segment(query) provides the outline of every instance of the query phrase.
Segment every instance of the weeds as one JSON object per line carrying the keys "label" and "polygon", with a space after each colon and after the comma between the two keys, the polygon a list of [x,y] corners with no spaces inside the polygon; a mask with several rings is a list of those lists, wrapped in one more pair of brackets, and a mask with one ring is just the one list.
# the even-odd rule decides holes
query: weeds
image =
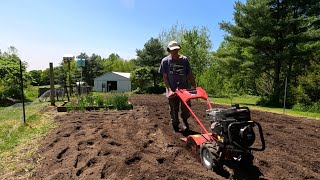
{"label": "weeds", "polygon": [[109,94],[93,95],[82,96],[77,100],[75,99],[67,104],[66,106],[68,111],[75,111],[79,110],[80,111],[85,111],[87,108],[92,109],[90,108],[96,109],[94,108],[114,109],[120,110],[133,109],[132,105],[128,103],[128,95],[124,93],[107,93]]}
{"label": "weeds", "polygon": [[124,94],[122,94],[116,93],[118,94],[113,94],[111,97],[111,101],[115,108],[119,110],[123,110],[130,109],[132,108],[128,102],[128,96]]}

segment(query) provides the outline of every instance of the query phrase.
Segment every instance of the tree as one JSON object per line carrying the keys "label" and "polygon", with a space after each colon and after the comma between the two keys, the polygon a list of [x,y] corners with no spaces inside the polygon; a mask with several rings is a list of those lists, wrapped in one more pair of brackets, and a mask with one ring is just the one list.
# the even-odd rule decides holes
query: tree
{"label": "tree", "polygon": [[61,84],[59,83],[59,79],[60,71],[59,73],[60,67],[61,66],[57,66],[53,68],[54,78],[54,83],[57,84]]}
{"label": "tree", "polygon": [[159,34],[158,38],[161,43],[166,50],[166,48],[169,42],[174,40],[178,42],[181,42],[183,38],[183,36],[187,30],[183,25],[179,25],[178,23],[174,25],[169,29],[163,31]]}
{"label": "tree", "polygon": [[120,57],[118,54],[113,53],[111,54],[110,54],[108,58],[103,60],[104,71],[105,73],[108,72],[112,71],[121,72],[131,72],[134,68],[134,61],[127,61]]}
{"label": "tree", "polygon": [[87,85],[93,86],[94,84],[94,78],[103,75],[104,72],[103,61],[100,55],[93,54],[89,57],[85,54],[87,53],[81,53],[77,58],[81,59],[85,59],[85,66],[83,69],[84,80],[89,84]]}
{"label": "tree", "polygon": [[[21,99],[21,95],[20,74],[20,61],[21,61],[17,54],[17,49],[12,46],[10,47],[9,47],[8,51],[1,54],[0,57],[0,99],[10,98],[17,99]],[[26,72],[26,68],[27,64],[23,61],[22,64],[23,81],[27,81],[28,77]],[[24,87],[26,87],[28,83],[24,83]]]}
{"label": "tree", "polygon": [[299,84],[299,86],[297,88],[297,97],[298,103],[300,103],[306,105],[310,105],[314,102],[316,102],[320,101],[320,95],[319,97],[320,91],[320,64],[315,62],[311,62],[311,67],[310,65],[309,71],[307,71],[305,76],[301,76],[298,78]]}
{"label": "tree", "polygon": [[134,88],[136,92],[141,93],[145,93],[147,90],[149,86],[150,88],[151,83],[150,83],[153,77],[150,72],[151,69],[148,67],[140,67],[136,69],[131,73],[131,74],[130,78],[133,85],[133,90]]}
{"label": "tree", "polygon": [[39,83],[41,83],[41,78],[42,70],[33,70],[29,72],[29,75],[31,79],[31,85],[35,86],[39,85],[43,85]]}
{"label": "tree", "polygon": [[310,0],[301,2],[297,0],[287,1],[275,0],[249,0],[244,4],[240,2],[236,2],[234,16],[235,24],[224,22],[220,24],[221,29],[225,30],[228,34],[226,40],[235,44],[247,52],[245,59],[250,62],[256,67],[254,70],[257,74],[266,74],[272,78],[273,84],[273,91],[269,98],[270,102],[275,106],[279,106],[283,92],[284,81],[287,76],[289,83],[297,78],[303,68],[309,65],[310,60],[314,58],[311,52],[320,47],[314,45],[320,39],[319,26],[319,14],[320,2]]}
{"label": "tree", "polygon": [[256,94],[256,89],[255,82],[256,76],[255,72],[250,69],[255,68],[250,61],[246,61],[246,57],[247,51],[244,49],[231,42],[223,41],[218,49],[215,53],[212,53],[212,59],[210,63],[210,68],[206,71],[207,76],[201,76],[201,81],[210,81],[210,83],[205,83],[206,86],[211,89],[214,89],[215,95],[222,96],[224,95],[223,92],[232,92],[239,95],[244,94]]}
{"label": "tree", "polygon": [[40,84],[43,85],[49,85],[50,83],[50,70],[51,69],[47,68],[41,72],[41,79]]}
{"label": "tree", "polygon": [[165,51],[160,42],[159,39],[157,39],[151,38],[151,39],[147,41],[144,45],[144,48],[141,50],[137,49],[136,51],[137,55],[137,59],[136,62],[138,66],[144,66],[155,67],[159,67],[162,59],[163,59],[165,55]]}
{"label": "tree", "polygon": [[159,37],[160,41],[165,48],[170,41],[174,40],[180,43],[182,49],[179,51],[184,55],[185,55],[189,58],[192,69],[196,79],[195,79],[198,85],[204,86],[204,84],[198,84],[201,82],[200,78],[204,71],[209,67],[210,51],[212,45],[209,36],[209,30],[205,27],[199,28],[195,26],[191,30],[187,29],[182,25],[175,24],[169,29],[160,33]]}
{"label": "tree", "polygon": [[137,55],[136,65],[142,67],[148,67],[151,69],[149,73],[151,73],[154,87],[158,86],[158,84],[160,81],[160,77],[157,71],[160,65],[161,61],[164,57],[165,55],[165,51],[159,40],[160,39],[156,39],[152,38],[146,42],[143,49],[141,50],[137,49],[136,51]]}
{"label": "tree", "polygon": [[218,96],[218,97],[223,95],[224,83],[226,80],[227,79],[225,74],[226,72],[223,68],[223,61],[212,56],[212,59],[210,65],[208,69],[202,73],[201,77],[197,78],[202,87],[205,89],[208,94]]}
{"label": "tree", "polygon": [[66,87],[67,85],[67,79],[68,75],[67,77],[68,73],[67,75],[68,70],[66,65],[62,62],[61,62],[57,69],[58,74],[59,75],[55,77],[57,80],[58,84],[60,84],[64,89],[66,93],[67,91]]}
{"label": "tree", "polygon": [[[76,61],[72,60],[71,62],[70,60],[70,68],[69,70],[69,65],[67,62],[61,61],[60,66],[54,68],[54,81],[61,85],[64,89],[66,93],[68,93],[67,92],[72,94],[73,92],[74,91],[68,92],[70,90],[66,87],[69,86],[69,74],[70,76],[70,82],[71,86],[73,86],[77,83],[76,82],[80,81],[80,68],[77,66]],[[45,77],[49,78],[49,68],[43,71],[46,74]],[[50,79],[48,79],[48,83],[50,83]]]}
{"label": "tree", "polygon": [[193,29],[189,30],[187,30],[183,33],[181,43],[181,53],[189,58],[192,69],[195,76],[196,82],[199,83],[199,79],[201,75],[209,65],[209,58],[211,46],[211,41],[209,37],[209,33],[208,29],[204,27],[201,29],[197,28],[199,27],[194,27]]}

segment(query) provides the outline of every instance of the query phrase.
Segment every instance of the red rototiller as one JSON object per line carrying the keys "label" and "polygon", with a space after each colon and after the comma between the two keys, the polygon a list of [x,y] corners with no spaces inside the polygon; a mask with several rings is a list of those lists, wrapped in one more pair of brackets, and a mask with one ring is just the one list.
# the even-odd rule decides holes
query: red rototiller
{"label": "red rototiller", "polygon": [[[202,131],[201,134],[196,134],[190,135],[185,138],[180,138],[185,141],[186,141],[191,150],[196,153],[200,150],[200,158],[202,163],[207,169],[218,170],[223,167],[221,166],[228,161],[239,163],[245,165],[251,165],[254,158],[251,151],[263,151],[265,148],[265,141],[263,135],[261,124],[251,120],[250,111],[248,107],[241,107],[238,105],[234,105],[230,108],[226,109],[222,108],[215,108],[213,109],[206,93],[200,86],[194,89],[177,89],[175,92],[186,106]],[[187,103],[191,99],[197,99],[199,98],[205,100],[210,108],[206,110],[206,119],[210,121],[211,125],[211,132],[210,134]],[[261,142],[258,148],[253,146],[256,140],[255,128],[259,133],[259,138]]]}

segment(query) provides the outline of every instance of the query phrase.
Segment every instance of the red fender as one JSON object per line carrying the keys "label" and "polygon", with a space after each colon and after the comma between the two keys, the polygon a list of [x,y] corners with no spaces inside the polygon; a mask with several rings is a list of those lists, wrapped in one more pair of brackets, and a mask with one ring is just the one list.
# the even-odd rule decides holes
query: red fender
{"label": "red fender", "polygon": [[186,138],[182,138],[180,139],[187,142],[187,146],[190,148],[193,153],[197,153],[198,150],[200,146],[201,145],[205,142],[210,141],[210,138],[212,138],[211,133],[207,133],[209,134],[202,134],[190,135]]}

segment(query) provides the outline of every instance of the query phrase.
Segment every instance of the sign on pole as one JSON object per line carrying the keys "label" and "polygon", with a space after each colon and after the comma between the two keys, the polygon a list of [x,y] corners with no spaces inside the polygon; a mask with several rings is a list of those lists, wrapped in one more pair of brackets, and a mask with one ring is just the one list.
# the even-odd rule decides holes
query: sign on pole
{"label": "sign on pole", "polygon": [[75,58],[73,54],[66,54],[63,56],[63,60],[65,64],[66,63],[74,60]]}
{"label": "sign on pole", "polygon": [[85,65],[85,59],[77,59],[77,66],[80,67],[84,67]]}

